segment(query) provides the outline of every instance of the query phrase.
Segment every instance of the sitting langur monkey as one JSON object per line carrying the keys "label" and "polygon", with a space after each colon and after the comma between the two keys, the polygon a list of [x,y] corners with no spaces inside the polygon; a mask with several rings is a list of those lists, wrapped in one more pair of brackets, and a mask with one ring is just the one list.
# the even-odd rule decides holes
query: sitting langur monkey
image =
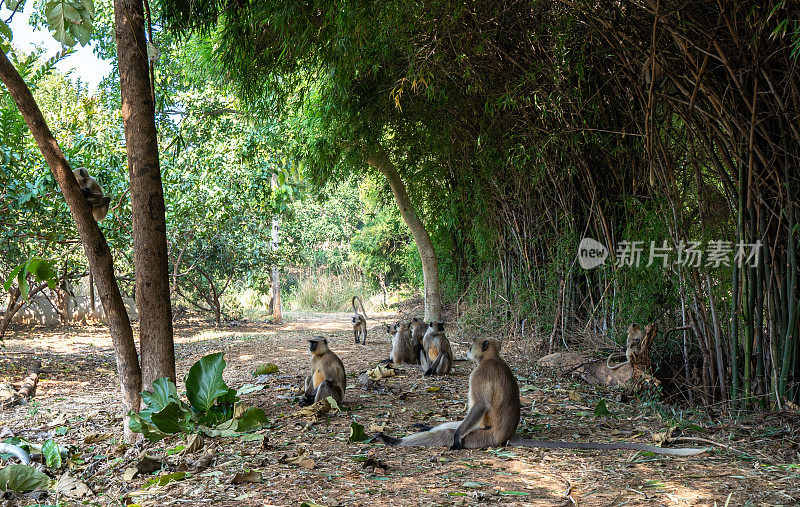
{"label": "sitting langur monkey", "polygon": [[637,352],[640,350],[642,339],[644,338],[644,334],[638,324],[629,324],[626,346],[626,361],[625,361],[614,366],[611,366],[610,362],[614,354],[609,355],[607,362],[607,367],[612,370],[615,370],[635,360]]}
{"label": "sitting langur monkey", "polygon": [[311,373],[305,378],[305,393],[300,402],[300,406],[307,406],[331,396],[340,405],[343,401],[346,389],[346,380],[344,367],[342,362],[338,356],[329,349],[327,339],[323,337],[315,337],[309,340],[309,351],[312,355],[310,365]]}
{"label": "sitting langur monkey", "polygon": [[[352,321],[355,343],[366,345],[367,330],[366,319],[367,319],[365,310],[362,300],[357,296],[352,297],[352,306],[354,315],[352,317]],[[357,300],[361,308],[361,313],[359,313],[356,307],[356,302]],[[358,341],[360,337],[364,337],[362,341]]]}
{"label": "sitting langur monkey", "polygon": [[452,359],[453,357],[450,343],[444,333],[444,324],[440,322],[431,322],[422,340],[422,349],[419,353],[421,367],[425,376],[449,374],[452,366]]}
{"label": "sitting langur monkey", "polygon": [[389,361],[396,364],[416,364],[418,360],[412,340],[412,335],[408,323],[398,322],[394,325],[386,325],[387,333],[393,335],[392,342],[392,349],[390,354]]}
{"label": "sitting langur monkey", "polygon": [[518,384],[509,367],[499,355],[500,345],[498,340],[491,338],[478,338],[473,342],[468,357],[478,364],[469,377],[469,406],[467,414],[463,421],[445,423],[433,428],[398,439],[381,433],[375,436],[390,446],[412,446],[423,447],[448,446],[452,449],[492,447],[503,446],[514,434],[520,419],[520,401]]}
{"label": "sitting langur monkey", "polygon": [[508,365],[500,356],[500,342],[492,338],[478,338],[473,342],[468,357],[478,364],[469,377],[469,406],[467,414],[463,421],[444,423],[432,428],[422,424],[413,425],[423,431],[401,438],[391,437],[382,433],[376,434],[375,438],[391,446],[429,447],[448,446],[452,449],[492,447],[508,445],[522,447],[592,450],[627,450],[644,451],[667,455],[692,456],[706,452],[708,448],[694,448],[674,449],[639,443],[619,442],[600,443],[588,442],[540,441],[524,438],[514,435],[520,419],[520,401],[518,383]]}
{"label": "sitting langur monkey", "polygon": [[90,175],[85,167],[81,167],[73,171],[74,176],[88,204],[91,206],[94,219],[98,222],[102,221],[107,216],[111,198],[105,195],[103,190],[95,178]]}

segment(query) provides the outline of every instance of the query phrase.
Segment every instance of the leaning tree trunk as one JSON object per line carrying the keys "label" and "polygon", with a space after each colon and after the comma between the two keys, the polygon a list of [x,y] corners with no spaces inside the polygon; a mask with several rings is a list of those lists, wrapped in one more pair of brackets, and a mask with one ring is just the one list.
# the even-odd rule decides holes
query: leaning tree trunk
{"label": "leaning tree trunk", "polygon": [[137,309],[140,321],[140,342],[143,386],[149,388],[153,380],[163,377],[175,378],[175,361],[167,254],[165,208],[158,153],[158,147],[144,26],[143,0],[115,0],[115,31],[121,88],[122,108],[131,189]]}
{"label": "leaning tree trunk", "polygon": [[399,208],[400,213],[410,230],[417,246],[421,261],[423,272],[425,295],[425,321],[441,321],[442,304],[437,259],[429,234],[415,212],[403,182],[395,166],[391,161],[387,153],[380,145],[366,155],[368,163],[385,174],[388,179]]}
{"label": "leaning tree trunk", "polygon": [[[114,274],[113,258],[105,239],[92,215],[91,209],[83,195],[67,161],[46,123],[30,90],[4,53],[0,50],[0,79],[4,82],[32,133],[63,195],[74,218],[105,311],[115,352],[124,409],[138,411],[141,401],[141,373],[130,323]],[[124,439],[128,442],[134,442],[139,436],[129,431],[127,416],[124,420]]]}

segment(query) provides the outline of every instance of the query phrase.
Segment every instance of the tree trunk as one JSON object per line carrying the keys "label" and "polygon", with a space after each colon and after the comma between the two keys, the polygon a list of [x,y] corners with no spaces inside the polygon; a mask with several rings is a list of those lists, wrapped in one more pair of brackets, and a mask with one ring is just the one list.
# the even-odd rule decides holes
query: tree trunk
{"label": "tree trunk", "polygon": [[[280,290],[280,282],[279,269],[277,265],[273,265],[271,269],[271,300],[270,307],[273,317],[274,324],[282,324],[282,310]],[[276,213],[273,211],[271,226],[271,242],[270,247],[273,252],[278,250],[279,243],[279,231],[280,223]],[[271,177],[271,187],[273,192],[277,191],[278,183],[277,178],[277,174],[273,173]]]}
{"label": "tree trunk", "polygon": [[[45,121],[28,87],[4,53],[0,51],[0,77],[15,101],[65,198],[76,224],[91,270],[94,274],[101,301],[105,309],[116,357],[124,409],[138,411],[141,403],[141,373],[130,323],[114,274],[113,258],[105,239],[92,215],[91,209],[83,195],[65,157]],[[124,439],[128,442],[135,441],[139,437],[128,430],[128,418],[124,417]]]}
{"label": "tree trunk", "polygon": [[412,233],[420,255],[423,271],[425,295],[425,321],[441,321],[442,304],[437,259],[429,234],[415,212],[403,182],[396,168],[383,148],[379,145],[367,154],[367,163],[384,173],[388,179],[399,208],[401,215]]}
{"label": "tree trunk", "polygon": [[94,287],[94,281],[93,276],[90,272],[88,278],[89,288],[90,310],[91,319],[94,320],[96,319],[95,294]]}
{"label": "tree trunk", "polygon": [[153,380],[164,377],[175,380],[175,364],[171,305],[167,258],[165,209],[159,162],[157,137],[154,114],[154,102],[151,90],[144,25],[143,0],[114,0],[115,31],[121,88],[122,108],[131,189],[134,257],[137,296],[136,301],[140,324],[140,340],[143,387],[149,389]]}

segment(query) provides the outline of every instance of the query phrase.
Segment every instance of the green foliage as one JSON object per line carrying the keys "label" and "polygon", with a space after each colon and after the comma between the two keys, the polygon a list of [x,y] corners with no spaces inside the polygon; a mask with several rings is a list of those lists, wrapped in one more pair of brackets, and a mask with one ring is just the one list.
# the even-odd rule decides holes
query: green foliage
{"label": "green foliage", "polygon": [[32,274],[36,282],[46,282],[51,289],[55,289],[57,280],[57,276],[53,268],[54,262],[42,259],[34,258],[21,264],[12,270],[8,277],[3,284],[3,290],[9,291],[15,279],[23,299],[27,299],[30,291],[30,286],[27,280],[27,275]]}
{"label": "green foliage", "polygon": [[93,28],[93,21],[95,17],[95,8],[93,0],[48,0],[43,9],[50,29],[55,39],[64,45],[72,47],[78,42],[82,45],[89,44]]}
{"label": "green foliage", "polygon": [[158,379],[153,382],[153,392],[144,391],[142,395],[145,406],[140,412],[130,412],[128,416],[131,430],[143,434],[149,441],[157,441],[177,433],[188,434],[202,432],[209,436],[229,435],[258,429],[267,420],[263,410],[250,407],[238,415],[236,411],[239,399],[235,391],[227,386],[222,377],[225,364],[222,353],[215,353],[203,357],[191,367],[185,381],[188,404],[178,397],[176,386],[167,378]]}
{"label": "green foliage", "polygon": [[32,491],[38,489],[47,489],[50,485],[50,477],[30,465],[7,465],[0,470],[0,491],[12,491],[21,493]]}
{"label": "green foliage", "polygon": [[45,463],[48,468],[52,470],[57,470],[61,468],[62,464],[62,448],[52,439],[48,439],[42,446],[42,454],[45,460]]}

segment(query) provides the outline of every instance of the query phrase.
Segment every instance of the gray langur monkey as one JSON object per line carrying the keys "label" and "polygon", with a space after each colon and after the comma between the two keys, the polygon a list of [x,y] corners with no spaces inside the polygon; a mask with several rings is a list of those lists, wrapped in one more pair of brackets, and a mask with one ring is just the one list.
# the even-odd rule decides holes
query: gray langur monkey
{"label": "gray langur monkey", "polygon": [[412,342],[412,336],[409,323],[398,322],[393,325],[386,325],[387,334],[393,335],[392,342],[392,346],[389,361],[396,364],[416,364],[419,358],[415,354],[415,348]]}
{"label": "gray langur monkey", "polygon": [[99,184],[96,179],[91,176],[85,167],[81,167],[73,171],[74,176],[88,204],[90,205],[94,219],[98,222],[102,221],[106,216],[108,212],[111,198],[105,195],[103,189]]}
{"label": "gray langur monkey", "polygon": [[340,358],[330,349],[326,337],[315,337],[309,340],[309,351],[312,355],[310,365],[311,373],[306,377],[304,397],[300,400],[300,406],[307,406],[331,396],[339,405],[343,402],[346,389],[346,379],[344,366]]}
{"label": "gray langur monkey", "polygon": [[[352,307],[354,315],[352,317],[352,323],[355,343],[366,345],[367,331],[366,318],[366,312],[362,300],[357,296],[352,297]],[[360,314],[356,307],[356,302],[357,300],[361,308]]]}
{"label": "gray langur monkey", "polygon": [[433,428],[418,425],[423,431],[399,439],[380,433],[375,437],[390,446],[434,447],[447,446],[452,449],[494,447],[503,446],[514,435],[520,419],[520,406],[519,389],[516,379],[508,366],[499,354],[500,342],[494,338],[477,339],[473,342],[469,354],[470,359],[478,364],[469,377],[469,406],[467,414],[463,421],[444,423]]}
{"label": "gray langur monkey", "polygon": [[444,332],[444,324],[440,322],[430,322],[422,340],[422,347],[419,352],[420,364],[425,376],[449,374],[453,361],[453,356],[450,343]]}
{"label": "gray langur monkey", "polygon": [[629,325],[626,346],[626,361],[625,361],[614,366],[611,366],[610,362],[614,354],[609,355],[607,362],[607,367],[611,370],[615,370],[635,360],[636,355],[641,346],[641,342],[644,337],[644,334],[639,325],[634,323]]}

